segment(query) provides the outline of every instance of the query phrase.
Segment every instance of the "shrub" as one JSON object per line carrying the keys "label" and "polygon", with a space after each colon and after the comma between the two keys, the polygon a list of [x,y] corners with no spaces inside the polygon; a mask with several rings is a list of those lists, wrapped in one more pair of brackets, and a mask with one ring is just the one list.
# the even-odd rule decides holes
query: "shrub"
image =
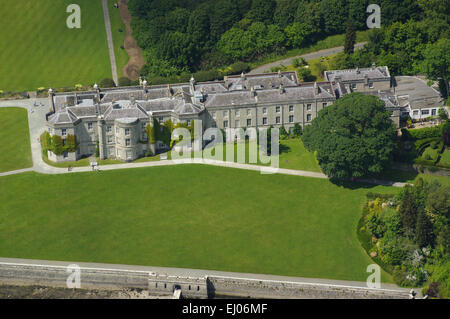
{"label": "shrub", "polygon": [[125,77],[121,77],[121,79],[120,77],[118,81],[119,86],[131,86],[131,80],[129,78]]}
{"label": "shrub", "polygon": [[242,72],[246,73],[245,72],[249,71],[250,67],[247,63],[239,61],[239,62],[234,63],[230,66],[230,70],[227,72],[225,73],[228,75],[241,74]]}
{"label": "shrub", "polygon": [[101,81],[99,85],[100,87],[107,88],[115,87],[116,86],[114,81],[113,80],[109,78],[106,78],[102,80]]}
{"label": "shrub", "polygon": [[441,137],[441,129],[438,127],[428,127],[430,128],[425,128],[419,129],[409,130],[409,132],[412,138],[416,140],[421,140],[421,139],[437,137]]}

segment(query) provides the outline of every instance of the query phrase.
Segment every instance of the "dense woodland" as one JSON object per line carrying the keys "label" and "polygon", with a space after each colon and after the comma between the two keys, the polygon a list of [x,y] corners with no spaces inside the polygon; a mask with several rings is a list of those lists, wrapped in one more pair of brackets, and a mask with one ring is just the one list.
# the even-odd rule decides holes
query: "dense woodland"
{"label": "dense woodland", "polygon": [[[368,0],[129,0],[129,8],[133,17],[132,25],[138,45],[143,48],[147,64],[141,73],[156,82],[158,77],[172,78],[181,74],[177,79],[184,80],[192,73],[197,72],[196,77],[200,80],[212,79],[228,74],[239,73],[248,68],[247,62],[263,59],[267,54],[282,53],[289,49],[306,47],[327,36],[345,33],[351,20],[353,30],[366,30]],[[378,3],[382,9],[381,16],[383,29],[373,33],[367,50],[354,56],[348,55],[338,61],[340,65],[352,66],[357,64],[366,65],[376,60],[391,67],[394,72],[412,73],[416,67],[415,62],[421,59],[427,43],[434,43],[441,38],[448,38],[449,0],[371,0],[370,3]]]}

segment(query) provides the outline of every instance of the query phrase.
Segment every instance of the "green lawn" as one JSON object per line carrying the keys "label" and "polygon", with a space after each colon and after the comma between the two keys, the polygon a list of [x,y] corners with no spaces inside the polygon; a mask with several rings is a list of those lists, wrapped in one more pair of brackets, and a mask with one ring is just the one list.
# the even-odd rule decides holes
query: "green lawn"
{"label": "green lawn", "polygon": [[[74,1],[70,0],[36,0],[30,1],[2,0],[0,14],[0,40],[1,44],[0,57],[2,64],[0,71],[0,90],[6,91],[35,90],[39,87],[56,87],[73,86],[77,84],[89,85],[101,80],[106,77],[112,77],[101,1],[83,0]],[[69,29],[65,22],[71,13],[66,13],[66,8],[73,3],[78,4],[81,8],[81,29]],[[119,22],[114,14],[112,21],[112,26],[114,35]],[[118,61],[118,70],[122,69],[125,58],[119,54]],[[116,47],[121,47],[120,39],[114,43]]]}
{"label": "green lawn", "polygon": [[[200,165],[184,165],[180,166],[119,170],[58,175],[42,175],[31,173],[2,177],[0,187],[0,256],[7,257],[130,264],[211,269],[230,271],[365,281],[367,277],[366,268],[372,263],[359,244],[356,234],[356,228],[367,191],[397,193],[397,188],[357,185],[358,188],[345,188],[324,180],[282,175],[262,175],[257,172]],[[390,281],[389,276],[383,273],[383,281]]]}
{"label": "green lawn", "polygon": [[32,160],[30,144],[30,140],[27,111],[25,109],[12,107],[10,108],[0,108],[0,159],[0,172],[10,171],[25,168],[32,167]]}
{"label": "green lawn", "polygon": [[[280,140],[279,157],[279,167],[282,168],[311,171],[318,172],[322,172],[315,158],[313,153],[308,152],[305,148],[301,139],[288,139],[286,140]],[[249,156],[249,149],[251,146],[247,140],[245,143],[245,164],[270,165],[270,163],[266,164],[262,163],[261,159],[258,154],[257,162],[251,162]],[[203,157],[214,159],[215,153],[208,149],[203,150]],[[238,162],[238,143],[244,143],[242,142],[234,143],[234,162]],[[226,149],[228,144],[223,144],[223,152],[222,156],[219,160],[228,161]],[[172,152],[168,152],[168,158],[172,160]],[[212,156],[209,155],[211,151]]]}

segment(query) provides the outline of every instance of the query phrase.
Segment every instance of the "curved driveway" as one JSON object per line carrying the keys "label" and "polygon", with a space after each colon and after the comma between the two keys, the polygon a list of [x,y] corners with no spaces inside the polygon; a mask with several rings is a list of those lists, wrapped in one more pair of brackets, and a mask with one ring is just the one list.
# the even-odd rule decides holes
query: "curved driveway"
{"label": "curved driveway", "polygon": [[[249,72],[249,74],[258,74],[266,72],[269,72],[271,67],[276,67],[282,64],[286,66],[293,64],[293,59],[302,57],[307,61],[313,60],[319,58],[334,55],[339,53],[343,51],[345,47],[342,46],[318,51],[285,59],[276,61],[268,64],[263,65],[254,69]],[[367,42],[361,42],[356,44],[355,45],[355,50],[362,48]]]}

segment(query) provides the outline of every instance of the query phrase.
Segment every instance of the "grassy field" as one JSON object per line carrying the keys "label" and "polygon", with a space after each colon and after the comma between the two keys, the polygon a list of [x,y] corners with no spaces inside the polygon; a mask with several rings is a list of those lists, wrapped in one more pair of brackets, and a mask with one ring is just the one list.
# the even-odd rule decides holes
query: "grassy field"
{"label": "grassy field", "polygon": [[[0,13],[0,40],[1,44],[0,57],[2,64],[0,71],[0,90],[6,91],[35,90],[39,87],[59,87],[91,84],[107,77],[112,77],[101,1],[83,0],[75,1],[81,8],[81,29],[68,29],[66,21],[70,14],[65,12],[68,5],[75,2],[68,0],[36,0],[32,1],[22,0],[2,0],[2,9]],[[120,27],[120,22],[114,14],[112,20],[113,34],[117,34],[116,30]],[[118,60],[118,70],[122,69],[125,58],[119,53]],[[120,39],[114,43],[116,47],[121,47]]]}
{"label": "grassy field", "polygon": [[[309,171],[322,172],[315,158],[313,153],[308,152],[305,148],[301,139],[289,139],[285,140],[280,140],[279,168],[283,168]],[[245,164],[269,165],[271,164],[263,164],[258,153],[257,163],[251,162],[249,158],[249,142],[245,141]],[[203,151],[203,158],[209,158],[214,159],[215,153],[207,149]],[[238,148],[237,143],[234,143],[234,162],[238,162]],[[223,156],[220,160],[228,161],[226,152],[227,144],[223,144]],[[172,153],[168,152],[168,158],[172,160]],[[208,156],[209,153],[212,153],[212,156]],[[194,157],[193,153],[190,157]],[[201,155],[196,156],[201,158]]]}
{"label": "grassy field", "polygon": [[0,171],[1,172],[14,170],[31,167],[33,165],[32,162],[28,124],[28,119],[27,112],[25,109],[12,107],[10,108],[0,108]]}
{"label": "grassy field", "polygon": [[[200,165],[179,166],[135,169],[61,175],[42,175],[31,173],[1,177],[0,190],[0,256],[9,257],[131,264],[212,269],[231,271],[351,280],[363,280],[367,279],[366,268],[371,262],[356,238],[356,228],[366,191],[397,193],[395,188],[358,185],[353,189],[333,184],[326,180],[280,175],[262,175],[257,172]],[[383,273],[383,281],[390,281],[389,276]]]}

